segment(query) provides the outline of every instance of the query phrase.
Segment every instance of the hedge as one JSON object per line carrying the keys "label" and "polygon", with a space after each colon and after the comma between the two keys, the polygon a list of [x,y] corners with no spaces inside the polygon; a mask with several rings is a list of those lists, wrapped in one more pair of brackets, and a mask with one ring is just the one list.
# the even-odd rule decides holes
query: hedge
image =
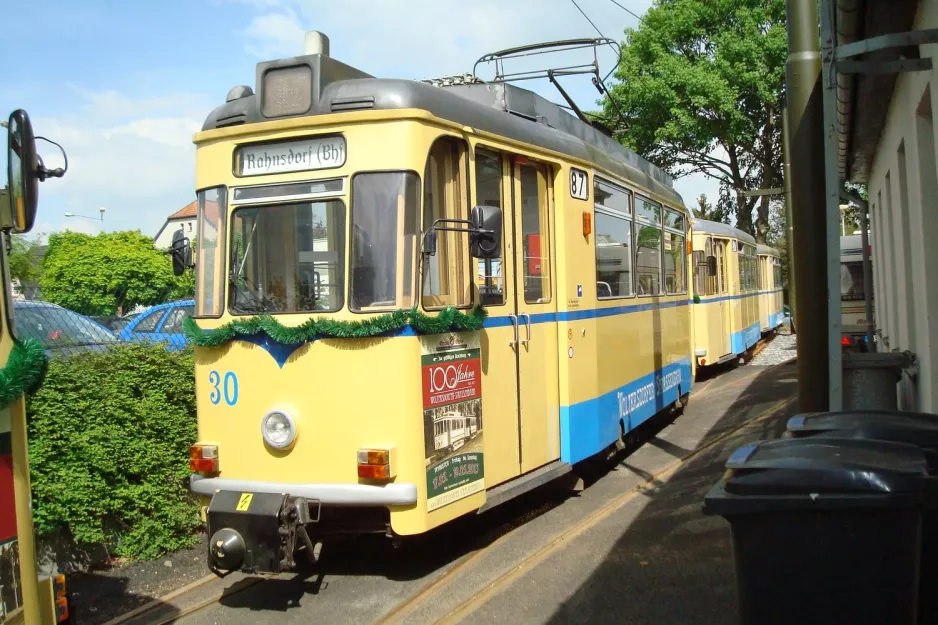
{"label": "hedge", "polygon": [[199,523],[197,504],[187,491],[188,447],[197,437],[192,350],[169,352],[160,344],[124,343],[104,352],[88,352],[51,360],[43,386],[27,402],[34,521],[40,537],[63,533],[79,545],[103,545],[115,556],[149,559],[194,544]]}

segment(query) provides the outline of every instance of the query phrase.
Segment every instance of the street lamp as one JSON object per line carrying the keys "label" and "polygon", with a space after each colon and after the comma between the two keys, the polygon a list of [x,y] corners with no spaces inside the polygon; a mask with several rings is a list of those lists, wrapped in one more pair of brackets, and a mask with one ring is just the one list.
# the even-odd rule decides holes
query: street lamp
{"label": "street lamp", "polygon": [[[66,217],[77,217],[89,219],[97,221],[99,219],[93,217],[67,212],[63,214]],[[105,208],[101,207],[103,208],[99,208],[100,213],[100,221],[103,229],[103,224],[104,218]]]}

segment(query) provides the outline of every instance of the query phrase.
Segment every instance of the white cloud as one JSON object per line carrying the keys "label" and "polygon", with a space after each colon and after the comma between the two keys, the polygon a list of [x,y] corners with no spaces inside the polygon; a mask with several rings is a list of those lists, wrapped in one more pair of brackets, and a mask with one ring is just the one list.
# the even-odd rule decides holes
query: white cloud
{"label": "white cloud", "polygon": [[[55,140],[64,147],[68,156],[68,171],[62,179],[50,179],[40,186],[40,215],[53,225],[60,215],[69,212],[97,217],[101,207],[106,208],[104,226],[107,230],[140,228],[145,234],[154,235],[167,216],[189,202],[194,194],[194,147],[191,136],[201,127],[201,119],[193,112],[199,110],[202,115],[211,108],[204,97],[190,94],[176,94],[157,98],[145,97],[136,99],[115,91],[93,92],[76,88],[81,102],[73,115],[51,118],[34,117],[33,124],[37,133]],[[93,232],[99,226],[91,220],[64,217],[53,229],[69,228],[76,231]],[[39,142],[40,153],[48,167],[60,167],[64,164],[56,148]]]}

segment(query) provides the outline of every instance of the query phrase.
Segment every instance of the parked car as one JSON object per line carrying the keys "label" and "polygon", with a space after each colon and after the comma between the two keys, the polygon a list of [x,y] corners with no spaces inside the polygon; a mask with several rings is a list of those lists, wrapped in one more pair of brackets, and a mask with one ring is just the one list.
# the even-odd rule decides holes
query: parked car
{"label": "parked car", "polygon": [[194,313],[194,300],[189,299],[164,303],[152,307],[140,313],[118,333],[118,337],[123,341],[140,341],[167,342],[169,350],[178,350],[184,348],[188,341],[182,331],[182,323],[184,319]]}
{"label": "parked car", "polygon": [[91,318],[96,322],[104,326],[116,334],[119,334],[121,330],[137,317],[141,314],[137,312],[121,316],[121,315],[96,316]]}
{"label": "parked car", "polygon": [[66,355],[86,350],[97,350],[104,349],[118,343],[118,338],[109,330],[88,317],[54,304],[46,302],[14,300],[14,315],[17,336],[36,339],[44,345],[47,356]]}

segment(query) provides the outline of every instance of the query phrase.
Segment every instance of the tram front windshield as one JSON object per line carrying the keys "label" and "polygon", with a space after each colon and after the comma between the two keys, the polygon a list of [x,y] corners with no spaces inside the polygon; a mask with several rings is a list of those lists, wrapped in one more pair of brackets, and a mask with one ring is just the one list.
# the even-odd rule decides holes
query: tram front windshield
{"label": "tram front windshield", "polygon": [[344,278],[345,207],[341,200],[327,200],[309,203],[296,203],[272,206],[241,208],[233,211],[229,272],[229,308],[233,314],[323,312],[335,311],[342,307]]}

